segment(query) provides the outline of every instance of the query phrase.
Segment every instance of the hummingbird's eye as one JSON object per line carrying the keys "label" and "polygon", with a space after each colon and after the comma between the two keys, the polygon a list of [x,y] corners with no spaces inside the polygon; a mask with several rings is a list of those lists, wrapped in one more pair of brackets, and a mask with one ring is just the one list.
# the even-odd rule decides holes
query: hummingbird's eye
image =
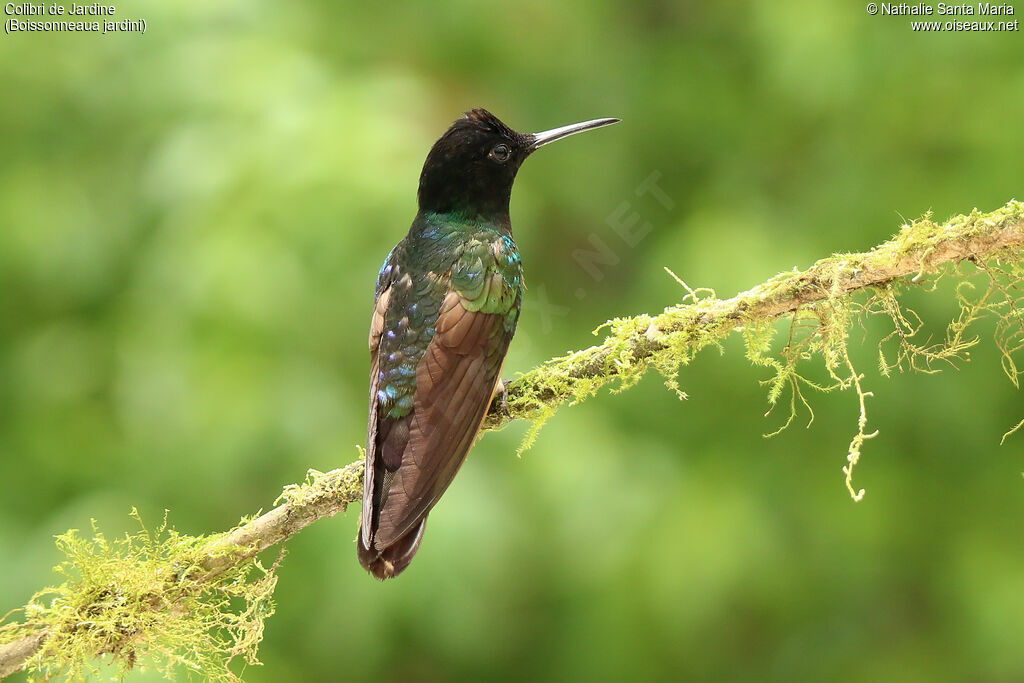
{"label": "hummingbird's eye", "polygon": [[500,163],[503,163],[508,160],[511,154],[510,148],[504,144],[497,144],[490,152],[488,156],[492,159]]}

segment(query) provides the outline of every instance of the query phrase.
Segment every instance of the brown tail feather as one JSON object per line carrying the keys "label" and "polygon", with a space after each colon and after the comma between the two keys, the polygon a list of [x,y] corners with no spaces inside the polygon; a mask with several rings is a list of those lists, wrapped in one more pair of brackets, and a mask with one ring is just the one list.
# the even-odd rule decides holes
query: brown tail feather
{"label": "brown tail feather", "polygon": [[384,549],[377,550],[375,541],[371,541],[372,548],[367,548],[363,545],[361,528],[357,538],[358,548],[358,557],[362,566],[376,578],[382,580],[395,577],[403,571],[410,564],[420,545],[425,527],[426,515],[403,536]]}

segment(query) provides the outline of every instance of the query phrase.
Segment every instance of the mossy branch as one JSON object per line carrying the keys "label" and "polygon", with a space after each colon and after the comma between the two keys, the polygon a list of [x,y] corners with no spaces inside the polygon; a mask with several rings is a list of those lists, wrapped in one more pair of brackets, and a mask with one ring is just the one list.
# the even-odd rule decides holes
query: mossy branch
{"label": "mossy branch", "polygon": [[[706,290],[687,290],[683,302],[660,313],[608,321],[609,333],[601,344],[549,361],[509,383],[505,401],[494,404],[482,428],[495,429],[520,418],[534,421],[523,447],[559,406],[580,402],[612,382],[624,390],[654,367],[678,393],[674,375],[702,349],[720,344],[732,331],[742,331],[750,361],[773,370],[768,397],[773,405],[789,388],[792,421],[799,401],[809,409],[802,390],[852,389],[857,395],[860,409],[857,432],[851,442],[844,471],[849,491],[858,501],[863,494],[852,487],[852,472],[868,434],[865,398],[869,397],[847,351],[847,334],[853,320],[862,315],[887,315],[894,327],[879,349],[883,375],[897,367],[932,372],[934,363],[964,357],[977,340],[964,336],[968,326],[988,312],[997,316],[996,343],[1002,354],[1004,370],[1016,385],[1020,376],[1014,356],[1024,345],[1024,318],[1015,292],[1024,279],[1024,203],[1012,201],[997,211],[959,216],[939,225],[927,217],[903,226],[895,237],[867,252],[830,256],[803,271],[788,272],[724,301]],[[95,527],[93,538],[85,541],[72,530],[57,540],[68,559],[57,568],[67,579],[61,586],[42,590],[21,611],[24,620],[0,625],[0,677],[25,669],[48,676],[64,672],[73,678],[92,670],[91,660],[106,654],[127,670],[142,656],[157,661],[166,672],[179,665],[202,671],[206,678],[233,679],[227,664],[238,655],[255,664],[264,618],[271,614],[276,565],[267,571],[254,558],[317,520],[334,515],[361,497],[362,461],[327,473],[311,472],[304,483],[286,487],[275,508],[214,537],[187,537],[163,526],[153,535],[145,529],[110,543]],[[902,308],[897,299],[901,286],[934,284],[943,275],[957,276],[959,313],[941,342],[918,344],[914,337],[922,326],[915,312]],[[797,364],[813,356],[821,356],[832,384],[815,384],[797,373]],[[790,319],[789,340],[780,352],[771,351],[777,320]],[[985,291],[973,297],[972,276],[986,277]],[[884,343],[896,343],[894,360],[885,354]],[[965,261],[973,264],[971,274],[960,268]]]}

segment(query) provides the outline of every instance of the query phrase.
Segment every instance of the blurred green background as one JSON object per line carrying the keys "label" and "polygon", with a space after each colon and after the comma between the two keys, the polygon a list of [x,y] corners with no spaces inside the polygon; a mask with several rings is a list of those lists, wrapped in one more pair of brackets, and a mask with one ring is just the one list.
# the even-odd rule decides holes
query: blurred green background
{"label": "blurred green background", "polygon": [[[117,4],[118,17],[147,19],[146,35],[15,34],[0,40],[0,614],[56,578],[53,535],[96,519],[110,535],[129,528],[132,505],[155,524],[166,508],[179,531],[218,531],[273,501],[282,485],[352,461],[365,437],[368,322],[376,269],[414,216],[417,173],[432,142],[464,109],[485,105],[519,130],[538,130],[597,116],[619,116],[624,123],[544,149],[520,173],[511,208],[529,287],[507,374],[595,341],[589,332],[608,317],[660,310],[682,296],[663,268],[726,296],[835,251],[863,250],[891,236],[905,217],[994,209],[1021,193],[1024,135],[1024,44],[1017,33],[913,33],[907,17],[868,16],[862,3],[528,2],[486,8],[479,3],[203,2]],[[856,478],[868,496],[851,503],[840,474],[858,412],[851,393],[810,396],[817,418],[765,441],[786,415],[782,406],[766,419],[765,370],[749,366],[738,338],[697,358],[679,377],[691,399],[679,403],[655,375],[623,395],[607,394],[559,413],[522,460],[513,456],[526,424],[486,435],[434,513],[417,560],[401,579],[380,585],[365,574],[354,557],[358,509],[310,528],[290,542],[259,666],[243,671],[246,680],[693,680],[1024,681],[1024,436],[998,441],[1024,414],[1024,401],[1002,373],[987,323],[970,364],[935,375],[878,376],[876,343],[888,328],[874,320],[852,331],[852,349],[869,391],[870,440]],[[625,209],[651,224],[650,234],[631,248],[610,228],[609,217]],[[911,300],[935,330],[956,313],[949,290]],[[595,278],[572,257],[597,237],[620,259]],[[635,191],[655,171],[670,203]]]}

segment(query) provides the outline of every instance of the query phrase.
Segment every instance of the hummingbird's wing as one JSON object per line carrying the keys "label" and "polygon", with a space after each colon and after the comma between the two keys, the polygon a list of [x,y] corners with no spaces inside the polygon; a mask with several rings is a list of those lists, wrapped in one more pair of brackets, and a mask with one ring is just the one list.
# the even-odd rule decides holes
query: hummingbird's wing
{"label": "hummingbird's wing", "polygon": [[[396,266],[388,270],[389,280],[379,284],[370,340],[372,358],[371,397],[360,552],[364,565],[381,578],[398,573],[407,564],[418,545],[425,516],[447,488],[463,462],[489,406],[516,323],[521,299],[521,270],[513,242],[503,239],[468,242],[448,272],[423,271],[414,278]],[[390,566],[381,574],[373,568],[382,557]]]}
{"label": "hummingbird's wing", "polygon": [[492,399],[511,336],[505,328],[503,315],[468,311],[459,293],[452,292],[446,296],[437,319],[436,331],[417,368],[413,410],[401,426],[389,424],[388,435],[380,441],[382,460],[387,464],[401,448],[400,465],[394,473],[386,498],[379,509],[374,541],[378,548],[384,548],[403,537],[436,502],[447,488],[464,461]]}

